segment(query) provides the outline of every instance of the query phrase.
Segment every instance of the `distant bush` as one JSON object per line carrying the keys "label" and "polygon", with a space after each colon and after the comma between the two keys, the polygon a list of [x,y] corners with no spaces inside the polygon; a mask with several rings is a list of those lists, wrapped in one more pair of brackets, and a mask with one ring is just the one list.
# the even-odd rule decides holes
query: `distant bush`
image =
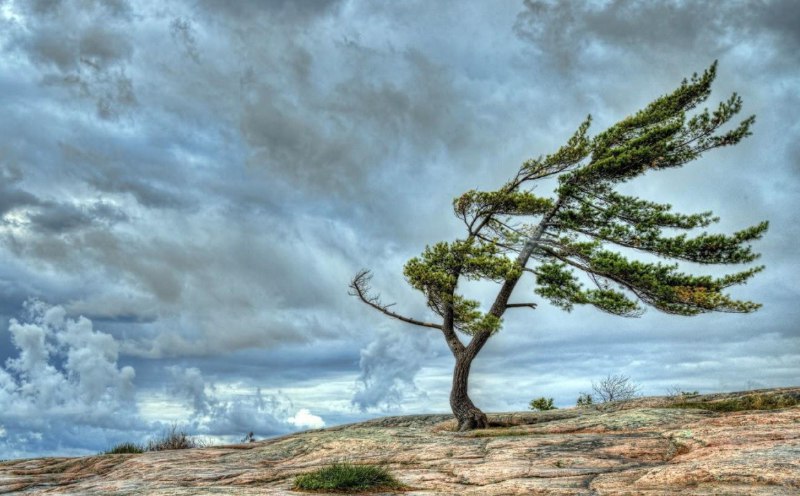
{"label": "distant bush", "polygon": [[554,399],[550,398],[541,397],[530,401],[529,408],[532,410],[544,411],[558,409],[553,405]]}
{"label": "distant bush", "polygon": [[202,447],[202,444],[193,439],[184,431],[178,428],[174,423],[170,428],[165,431],[160,438],[149,440],[145,448],[146,451],[157,451],[181,449],[188,449]]}
{"label": "distant bush", "polygon": [[593,398],[591,394],[585,393],[580,393],[578,397],[576,402],[576,406],[580,407],[584,407],[589,406],[593,404]]}
{"label": "distant bush", "polygon": [[359,465],[347,463],[337,463],[309,473],[297,476],[294,485],[294,489],[321,491],[370,491],[399,489],[404,486],[392,476],[385,467],[370,465]]}
{"label": "distant bush", "polygon": [[596,383],[592,381],[592,390],[601,398],[603,402],[626,401],[634,398],[641,388],[631,381],[629,377],[621,374],[617,375],[610,375]]}
{"label": "distant bush", "polygon": [[684,390],[678,386],[672,386],[667,389],[667,396],[671,398],[683,397],[696,396],[700,394],[697,390],[692,391],[688,391]]}
{"label": "distant bush", "polygon": [[254,432],[251,431],[242,438],[240,442],[245,443],[252,443],[256,442],[255,435],[254,437]]}
{"label": "distant bush", "polygon": [[119,454],[142,453],[145,451],[144,447],[131,442],[124,442],[116,445],[110,449],[103,453],[108,454]]}

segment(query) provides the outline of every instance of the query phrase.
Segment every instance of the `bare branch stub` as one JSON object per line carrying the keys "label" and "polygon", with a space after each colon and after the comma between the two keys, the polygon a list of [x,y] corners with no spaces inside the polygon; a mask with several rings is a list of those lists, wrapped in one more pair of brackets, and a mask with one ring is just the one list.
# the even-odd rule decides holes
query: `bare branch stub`
{"label": "bare branch stub", "polygon": [[527,307],[532,309],[536,309],[537,305],[536,303],[510,303],[506,305],[506,308],[522,308]]}
{"label": "bare branch stub", "polygon": [[372,276],[371,272],[366,269],[361,269],[351,281],[349,295],[356,296],[362,301],[368,305],[378,310],[386,315],[404,322],[420,326],[442,330],[442,326],[437,324],[422,321],[401,315],[391,311],[389,309],[395,303],[387,304],[381,303],[379,294],[370,294],[371,287],[370,283]]}

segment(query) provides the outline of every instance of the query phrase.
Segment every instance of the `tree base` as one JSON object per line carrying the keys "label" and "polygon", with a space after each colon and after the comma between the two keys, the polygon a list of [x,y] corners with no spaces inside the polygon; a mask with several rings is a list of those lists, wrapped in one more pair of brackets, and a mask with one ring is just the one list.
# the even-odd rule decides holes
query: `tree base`
{"label": "tree base", "polygon": [[488,418],[483,412],[477,409],[468,411],[464,414],[456,416],[458,423],[458,431],[461,432],[477,429],[489,428]]}

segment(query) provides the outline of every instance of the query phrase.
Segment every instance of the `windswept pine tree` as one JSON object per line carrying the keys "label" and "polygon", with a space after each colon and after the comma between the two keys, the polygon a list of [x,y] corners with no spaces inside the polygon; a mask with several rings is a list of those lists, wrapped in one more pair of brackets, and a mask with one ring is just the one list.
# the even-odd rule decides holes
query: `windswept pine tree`
{"label": "windswept pine tree", "polygon": [[[568,312],[576,305],[591,305],[604,312],[625,317],[639,316],[647,305],[666,313],[687,316],[710,312],[750,313],[761,306],[755,302],[735,300],[725,292],[731,286],[744,283],[764,267],[756,266],[720,277],[682,272],[677,263],[647,262],[629,256],[638,251],[671,260],[715,265],[749,263],[758,257],[748,243],[760,238],[768,228],[767,221],[730,234],[687,233],[719,221],[711,212],[688,214],[674,212],[671,206],[615,192],[615,187],[647,172],[681,166],[718,147],[734,145],[750,134],[753,115],[730,127],[725,125],[742,109],[742,100],[736,93],[713,110],[706,109],[689,114],[708,98],[716,72],[716,63],[701,75],[684,81],[673,93],[660,97],[640,111],[591,138],[588,134],[591,118],[587,118],[563,147],[553,154],[525,161],[513,178],[496,191],[469,191],[453,201],[455,215],[466,225],[465,238],[433,245],[407,262],[403,271],[410,285],[424,294],[430,309],[441,318],[439,322],[428,322],[400,315],[370,290],[371,272],[361,270],[351,282],[351,293],[382,313],[410,324],[440,330],[456,360],[450,402],[460,430],[487,427],[487,416],[467,396],[470,366],[487,341],[500,331],[506,311],[517,307],[536,308],[536,302],[511,302],[512,292],[526,273],[536,282],[536,294]],[[499,284],[496,296],[488,309],[458,293],[460,280],[488,280]],[[558,184],[551,196],[539,196],[531,192],[537,181],[556,176]]]}

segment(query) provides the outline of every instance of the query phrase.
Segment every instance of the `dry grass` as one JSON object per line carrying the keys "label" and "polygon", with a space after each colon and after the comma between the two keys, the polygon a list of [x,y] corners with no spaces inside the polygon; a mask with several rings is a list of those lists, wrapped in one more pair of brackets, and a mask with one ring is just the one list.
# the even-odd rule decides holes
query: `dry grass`
{"label": "dry grass", "polygon": [[165,431],[160,438],[149,440],[145,448],[146,451],[157,451],[181,449],[189,449],[203,447],[203,444],[190,437],[186,432],[181,429],[174,423],[170,428]]}
{"label": "dry grass", "polygon": [[789,394],[781,395],[751,394],[743,396],[720,400],[704,401],[684,401],[680,400],[669,406],[672,408],[691,409],[700,409],[721,412],[732,412],[754,410],[771,410],[791,407],[800,405],[800,398],[794,395]]}

